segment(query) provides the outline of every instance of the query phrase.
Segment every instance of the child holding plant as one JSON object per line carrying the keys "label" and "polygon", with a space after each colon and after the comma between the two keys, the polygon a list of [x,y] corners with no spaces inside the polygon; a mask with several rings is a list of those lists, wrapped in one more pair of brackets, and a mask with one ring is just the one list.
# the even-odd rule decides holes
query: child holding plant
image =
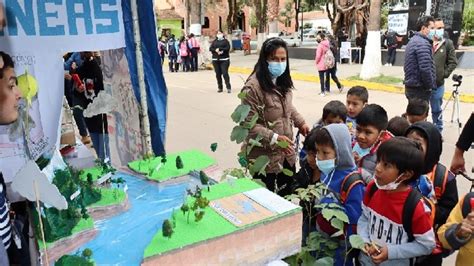
{"label": "child holding plant", "polygon": [[362,214],[358,222],[357,231],[365,243],[359,258],[362,265],[410,265],[416,257],[429,255],[435,247],[435,239],[429,210],[424,203],[420,192],[409,185],[419,177],[423,169],[424,156],[420,144],[403,137],[396,137],[383,143],[377,151],[377,161],[373,180],[368,184],[362,204]]}

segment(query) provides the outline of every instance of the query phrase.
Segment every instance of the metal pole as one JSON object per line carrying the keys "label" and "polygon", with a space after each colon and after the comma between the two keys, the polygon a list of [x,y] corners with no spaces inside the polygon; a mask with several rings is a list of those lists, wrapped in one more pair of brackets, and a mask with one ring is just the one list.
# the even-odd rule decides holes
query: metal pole
{"label": "metal pole", "polygon": [[139,0],[131,0],[131,6],[133,21],[134,38],[135,46],[137,70],[138,78],[139,82],[140,96],[140,104],[141,126],[143,144],[143,155],[151,155],[152,153],[150,127],[148,115],[148,107],[146,90],[144,74],[141,41],[139,21],[138,17],[137,2]]}

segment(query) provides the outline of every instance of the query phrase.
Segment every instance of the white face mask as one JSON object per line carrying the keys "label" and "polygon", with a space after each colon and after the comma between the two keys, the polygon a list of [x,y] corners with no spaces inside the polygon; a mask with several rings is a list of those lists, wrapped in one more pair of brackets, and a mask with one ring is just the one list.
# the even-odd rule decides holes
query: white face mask
{"label": "white face mask", "polygon": [[224,38],[223,34],[217,34],[217,39],[222,40]]}
{"label": "white face mask", "polygon": [[399,181],[397,182],[403,174],[402,174],[398,176],[396,180],[385,185],[379,185],[377,179],[374,174],[373,178],[375,181],[375,185],[376,183],[377,188],[381,190],[392,191],[398,188],[402,181]]}

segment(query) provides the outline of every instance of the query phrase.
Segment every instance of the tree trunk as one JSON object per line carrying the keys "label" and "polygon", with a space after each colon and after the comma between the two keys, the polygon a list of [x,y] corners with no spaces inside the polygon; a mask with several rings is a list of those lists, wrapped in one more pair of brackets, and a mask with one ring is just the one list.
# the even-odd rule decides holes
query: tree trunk
{"label": "tree trunk", "polygon": [[372,0],[370,3],[370,14],[368,28],[368,33],[366,42],[367,44],[365,48],[366,53],[361,71],[360,77],[365,80],[375,77],[377,77],[380,75],[381,63],[381,54],[380,31],[381,7],[381,0]]}
{"label": "tree trunk", "polygon": [[299,9],[298,2],[303,0],[294,0],[295,12],[295,32],[296,34],[299,30]]}

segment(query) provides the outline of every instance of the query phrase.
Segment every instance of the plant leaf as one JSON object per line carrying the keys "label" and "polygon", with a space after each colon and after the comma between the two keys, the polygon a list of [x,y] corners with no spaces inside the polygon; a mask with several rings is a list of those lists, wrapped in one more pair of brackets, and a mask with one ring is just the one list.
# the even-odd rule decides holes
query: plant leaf
{"label": "plant leaf", "polygon": [[336,219],[332,219],[331,221],[331,225],[335,228],[341,231],[342,230],[344,229],[344,222],[340,221],[342,220]]}
{"label": "plant leaf", "polygon": [[360,235],[354,234],[349,237],[349,241],[352,247],[358,249],[363,249],[365,244],[364,241]]}
{"label": "plant leaf", "polygon": [[246,98],[247,97],[247,93],[245,92],[241,92],[237,95],[238,97],[238,98],[242,100]]}
{"label": "plant leaf", "polygon": [[259,117],[258,114],[254,114],[249,122],[246,122],[244,125],[244,127],[248,129],[252,129],[256,124],[258,120]]}
{"label": "plant leaf", "polygon": [[325,258],[321,258],[316,261],[314,265],[323,266],[332,266],[334,263],[334,259],[330,257],[323,257]]}
{"label": "plant leaf", "polygon": [[249,105],[243,104],[238,105],[231,116],[232,120],[236,123],[240,123],[244,121],[247,117],[250,111],[251,107]]}
{"label": "plant leaf", "polygon": [[218,144],[216,143],[212,143],[210,147],[211,151],[215,152],[217,150]]}
{"label": "plant leaf", "polygon": [[336,232],[329,237],[335,238],[333,237],[338,237],[342,235],[343,235],[343,230],[340,230]]}
{"label": "plant leaf", "polygon": [[287,176],[292,177],[294,175],[293,171],[292,171],[288,169],[284,168],[282,171],[284,175],[285,174]]}
{"label": "plant leaf", "polygon": [[280,148],[285,149],[289,146],[289,143],[286,141],[278,141],[277,144]]}
{"label": "plant leaf", "polygon": [[249,170],[250,170],[251,175],[253,176],[256,174],[260,174],[266,176],[265,167],[269,164],[270,160],[268,156],[264,155],[262,155],[258,157],[257,158],[251,166]]}
{"label": "plant leaf", "polygon": [[247,137],[249,132],[249,130],[240,126],[235,126],[232,131],[231,136],[231,141],[235,141],[238,144],[242,143]]}

